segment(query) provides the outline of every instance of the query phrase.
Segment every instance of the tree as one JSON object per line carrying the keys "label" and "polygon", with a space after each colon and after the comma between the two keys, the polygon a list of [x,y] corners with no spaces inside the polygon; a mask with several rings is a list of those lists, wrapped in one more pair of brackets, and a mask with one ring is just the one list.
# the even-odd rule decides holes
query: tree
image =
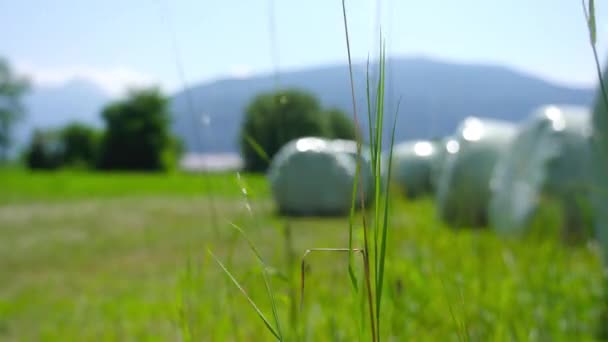
{"label": "tree", "polygon": [[59,133],[62,146],[62,159],[64,164],[70,166],[91,168],[95,167],[98,155],[100,135],[95,129],[84,124],[75,122],[63,127]]}
{"label": "tree", "polygon": [[175,164],[178,153],[176,139],[170,135],[170,113],[168,109],[168,99],[156,88],[132,90],[125,99],[112,103],[105,107],[102,114],[106,125],[106,129],[101,143],[99,168],[104,169],[143,170],[166,170]]}
{"label": "tree", "polygon": [[0,162],[4,162],[8,157],[8,151],[12,144],[12,131],[16,122],[17,122],[24,116],[24,108],[21,99],[29,87],[28,81],[15,75],[6,60],[0,58]]}
{"label": "tree", "polygon": [[55,169],[66,166],[73,167],[82,167],[91,168],[95,167],[99,146],[99,134],[95,129],[80,123],[72,123],[60,129],[35,130],[29,145],[25,153],[25,161],[28,167],[32,169]]}
{"label": "tree", "polygon": [[298,90],[293,89],[279,91],[275,93],[267,93],[261,94],[254,99],[247,108],[240,135],[240,143],[245,169],[249,171],[264,171],[268,166],[268,162],[284,144],[293,139],[304,136],[315,136],[326,137],[330,136],[327,126],[324,121],[319,102],[312,94]]}
{"label": "tree", "polygon": [[348,118],[344,112],[336,108],[332,108],[332,109],[325,111],[324,115],[326,118],[327,123],[329,132],[331,132],[331,137],[335,139],[341,139],[356,140],[356,129],[353,121],[349,118]]}
{"label": "tree", "polygon": [[43,169],[50,170],[59,168],[64,163],[63,158],[63,148],[60,140],[60,136],[57,131],[49,130],[40,130],[38,129],[34,131],[29,147],[25,153],[25,161],[27,166],[31,169]]}

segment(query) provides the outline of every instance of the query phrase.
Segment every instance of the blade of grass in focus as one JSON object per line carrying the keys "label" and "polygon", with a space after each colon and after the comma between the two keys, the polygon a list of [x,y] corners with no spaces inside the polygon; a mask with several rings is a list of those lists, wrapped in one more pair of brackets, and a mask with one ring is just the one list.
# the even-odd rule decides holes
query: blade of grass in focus
{"label": "blade of grass in focus", "polygon": [[280,341],[282,340],[279,333],[275,329],[259,308],[236,279],[230,272],[216,256],[209,250],[208,252],[211,256],[221,268],[239,290],[244,296],[247,300],[251,306],[256,312],[258,316],[264,323],[267,329],[273,334],[276,339]]}

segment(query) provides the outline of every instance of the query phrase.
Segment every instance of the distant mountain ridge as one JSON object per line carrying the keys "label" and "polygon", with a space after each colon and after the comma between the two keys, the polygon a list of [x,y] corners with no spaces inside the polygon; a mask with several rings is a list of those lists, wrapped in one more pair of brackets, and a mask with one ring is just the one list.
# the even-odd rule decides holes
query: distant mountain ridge
{"label": "distant mountain ridge", "polygon": [[[464,117],[474,115],[512,121],[519,121],[528,115],[531,110],[540,105],[551,103],[589,106],[593,102],[594,89],[572,88],[553,84],[538,78],[500,66],[450,63],[424,58],[400,58],[387,60],[386,109],[387,123],[394,113],[396,102],[400,99],[401,103],[396,132],[396,141],[449,135]],[[259,75],[244,79],[228,79],[195,85],[187,92],[183,89],[172,96],[173,131],[183,139],[189,152],[219,153],[238,152],[238,133],[246,106],[258,93],[275,90],[277,86],[274,75]],[[56,127],[75,120],[99,126],[103,123],[100,116],[101,109],[112,98],[96,85],[85,80],[76,80],[57,87],[37,87],[24,99],[29,113],[17,131],[18,141],[23,145],[35,127]],[[279,76],[279,87],[300,87],[316,95],[324,107],[337,107],[352,115],[352,106],[348,65],[332,65],[282,72]],[[359,115],[364,131],[367,132],[366,75],[366,64],[355,64],[353,69]],[[385,124],[385,134],[389,135],[390,124]],[[193,111],[188,103],[188,97],[192,99]],[[370,66],[370,71],[375,72],[374,66]]]}
{"label": "distant mountain ridge", "polygon": [[[593,102],[593,89],[573,88],[556,85],[530,75],[499,66],[449,63],[423,58],[400,58],[387,60],[387,72],[385,106],[387,118],[391,118],[399,98],[401,103],[396,132],[396,140],[431,138],[450,134],[465,116],[474,115],[517,122],[528,116],[531,110],[538,106],[551,103],[589,106]],[[189,93],[181,91],[174,95],[172,107],[175,116],[174,127],[176,133],[184,139],[189,150],[200,152],[238,152],[238,133],[246,105],[260,92],[272,91],[276,86],[274,75],[262,75],[244,79],[221,80],[191,87]],[[318,96],[324,107],[337,107],[353,115],[348,65],[335,65],[281,73],[279,77],[280,87],[295,87],[307,90]],[[357,63],[353,68],[358,111],[365,132],[367,131],[366,74],[366,65]],[[188,105],[188,96],[193,100],[196,117],[192,115]],[[385,124],[385,136],[389,136],[390,124]],[[205,127],[203,116],[209,116],[209,126]],[[370,66],[370,72],[376,71],[374,66]]]}
{"label": "distant mountain ridge", "polygon": [[102,123],[100,111],[103,106],[111,97],[91,81],[76,79],[61,85],[51,86],[35,86],[24,98],[26,113],[24,120],[18,124],[15,134],[18,149],[23,148],[35,128],[59,127],[73,121],[78,121],[100,127]]}

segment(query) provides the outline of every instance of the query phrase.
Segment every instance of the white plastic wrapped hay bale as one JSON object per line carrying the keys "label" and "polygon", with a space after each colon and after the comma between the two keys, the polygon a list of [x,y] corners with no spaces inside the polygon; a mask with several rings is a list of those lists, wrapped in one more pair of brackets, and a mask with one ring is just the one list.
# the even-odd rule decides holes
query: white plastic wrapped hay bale
{"label": "white plastic wrapped hay bale", "polygon": [[[596,235],[603,248],[604,256],[604,261],[608,261],[608,157],[608,107],[601,88],[598,85],[595,96],[595,102],[592,119],[591,155],[592,171],[592,183],[591,196],[593,205],[594,225]],[[604,82],[608,82],[608,68],[606,68],[603,77]]]}
{"label": "white plastic wrapped hay bale", "polygon": [[454,138],[450,136],[441,139],[435,143],[436,147],[435,157],[433,158],[433,162],[431,168],[431,181],[432,187],[435,191],[438,188],[439,180],[445,166],[447,158],[450,153],[448,151],[448,144],[451,140],[454,145]]}
{"label": "white plastic wrapped hay bale", "polygon": [[[360,158],[361,162],[360,167],[361,169],[362,183],[367,190],[364,192],[366,204],[373,199],[373,191],[370,190],[373,185],[373,178],[371,169],[372,167],[371,156],[371,152],[367,146],[363,145],[361,147],[361,152],[359,156],[357,149],[357,142],[352,140],[338,139],[329,140],[329,148],[336,153],[344,153],[352,157],[355,161]],[[360,186],[359,182],[356,186]],[[357,197],[358,200],[361,197]]]}
{"label": "white plastic wrapped hay bale", "polygon": [[[401,192],[410,198],[415,198],[432,192],[432,183],[431,179],[433,166],[436,162],[438,146],[434,143],[429,141],[410,141],[395,145],[393,149],[392,159],[392,168],[391,181],[398,186]],[[384,158],[388,158],[387,153]]]}
{"label": "white plastic wrapped hay bale", "polygon": [[495,164],[515,134],[515,125],[502,121],[473,117],[468,117],[461,123],[456,132],[445,144],[448,154],[441,168],[436,194],[436,203],[439,215],[446,222],[455,226],[481,226],[486,224],[487,218],[488,202],[490,198],[490,189],[489,184]]}
{"label": "white plastic wrapped hay bale", "polygon": [[584,107],[568,106],[543,106],[534,111],[530,118],[521,124],[515,137],[506,152],[496,166],[491,182],[492,197],[489,208],[490,225],[498,232],[519,235],[528,230],[534,215],[549,206],[556,206],[562,217],[561,227],[538,227],[544,229],[557,229],[569,236],[584,236],[589,224],[589,190],[591,171],[590,148],[589,141],[591,133],[589,110]]}
{"label": "white plastic wrapped hay bale", "polygon": [[[347,141],[334,141],[313,137],[304,137],[292,141],[283,146],[271,162],[268,177],[270,181],[272,193],[280,212],[289,215],[343,215],[348,213],[351,207],[353,184],[355,178],[357,162],[356,143]],[[363,184],[363,194],[368,198],[371,193],[371,171],[369,166],[362,163],[361,168]],[[360,204],[359,192],[355,200],[358,207]]]}

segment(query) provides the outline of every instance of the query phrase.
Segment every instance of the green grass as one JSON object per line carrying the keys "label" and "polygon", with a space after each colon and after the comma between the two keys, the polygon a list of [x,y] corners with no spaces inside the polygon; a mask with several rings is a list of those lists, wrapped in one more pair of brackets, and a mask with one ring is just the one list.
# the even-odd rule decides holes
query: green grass
{"label": "green grass", "polygon": [[[0,204],[73,200],[144,196],[191,196],[212,195],[222,197],[238,197],[240,193],[239,187],[235,186],[236,175],[216,174],[210,175],[207,182],[196,174],[178,173],[167,174],[141,173],[90,173],[74,171],[42,172],[29,171],[16,168],[6,169],[0,168]],[[266,191],[263,178],[257,177],[252,179],[249,185],[253,192]]]}
{"label": "green grass", "polygon": [[[211,248],[270,320],[273,316],[259,261],[239,232],[230,226],[229,220],[242,227],[272,270],[268,270],[281,322],[288,322],[294,283],[286,254],[281,218],[277,218],[264,181],[260,176],[245,176],[252,189],[253,219],[246,208],[234,175],[213,175],[221,227],[218,235],[209,227],[208,196],[202,192],[202,178],[185,175],[107,175],[76,173],[34,174],[17,171],[2,171],[0,182],[0,340],[273,340],[251,307],[206,251]],[[444,226],[435,218],[432,201],[405,202],[394,198],[390,214],[391,229],[385,267],[381,335],[390,340],[592,340],[601,322],[602,282],[599,253],[593,244],[566,247],[551,237],[515,240],[501,238],[489,231],[464,230],[454,231]],[[327,255],[320,253],[307,256],[306,298],[297,319],[302,339],[311,341],[368,339],[366,303],[352,293],[347,267],[348,254]],[[290,231],[297,268],[306,248],[348,246],[348,218],[303,218],[291,220]],[[58,181],[69,186],[59,192]],[[360,263],[355,262],[355,271],[361,275]]]}

